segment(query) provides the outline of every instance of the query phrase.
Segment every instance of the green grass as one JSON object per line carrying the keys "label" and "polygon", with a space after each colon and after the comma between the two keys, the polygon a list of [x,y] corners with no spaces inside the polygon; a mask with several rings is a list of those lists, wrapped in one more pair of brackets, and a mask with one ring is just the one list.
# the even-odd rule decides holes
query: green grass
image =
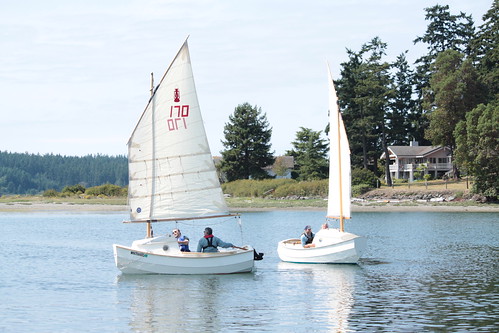
{"label": "green grass", "polygon": [[227,203],[229,207],[242,208],[301,208],[310,207],[325,208],[327,205],[327,201],[323,199],[290,200],[268,199],[259,198],[239,197],[232,197],[230,198],[226,198]]}

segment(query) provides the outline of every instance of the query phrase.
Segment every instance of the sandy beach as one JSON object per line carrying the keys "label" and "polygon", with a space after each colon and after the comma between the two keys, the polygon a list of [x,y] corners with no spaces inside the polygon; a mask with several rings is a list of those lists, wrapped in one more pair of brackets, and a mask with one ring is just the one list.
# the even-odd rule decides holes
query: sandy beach
{"label": "sandy beach", "polygon": [[[490,212],[499,213],[499,204],[463,205],[457,205],[454,203],[436,203],[412,202],[408,204],[403,204],[396,202],[390,202],[374,203],[352,204],[352,212],[413,212],[418,211],[439,212]],[[127,213],[129,208],[125,205],[87,204],[59,203],[32,203],[26,202],[24,203],[0,203],[0,213],[12,212],[29,213],[51,212],[55,213],[59,212],[82,213]],[[318,211],[326,209],[321,207],[298,207],[284,208],[280,207],[258,208],[250,208],[230,207],[231,212],[271,211],[274,210],[313,210]]]}

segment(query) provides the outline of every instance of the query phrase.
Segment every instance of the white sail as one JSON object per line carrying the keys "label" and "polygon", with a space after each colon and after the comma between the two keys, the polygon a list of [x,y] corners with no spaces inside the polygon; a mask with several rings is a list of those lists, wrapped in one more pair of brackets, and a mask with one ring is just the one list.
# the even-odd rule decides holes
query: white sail
{"label": "white sail", "polygon": [[330,141],[329,186],[327,217],[332,218],[351,218],[351,213],[350,203],[351,199],[351,181],[350,158],[350,152],[348,140],[342,118],[339,109],[337,96],[330,70],[328,70],[329,78],[329,125],[330,123],[329,137]]}
{"label": "white sail", "polygon": [[224,215],[228,212],[207,140],[196,92],[187,41],[186,40],[157,87],[128,142],[129,170],[129,201],[131,221],[183,219]]}

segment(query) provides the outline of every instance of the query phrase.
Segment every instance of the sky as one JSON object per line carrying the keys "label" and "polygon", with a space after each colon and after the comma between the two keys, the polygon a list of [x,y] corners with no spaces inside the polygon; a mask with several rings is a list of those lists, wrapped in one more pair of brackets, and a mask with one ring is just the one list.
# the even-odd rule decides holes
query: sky
{"label": "sky", "polygon": [[492,5],[492,0],[405,1],[401,0],[316,0],[308,1],[286,0],[155,0],[73,0],[0,0],[0,151],[40,154],[57,154],[71,156],[98,155],[127,155],[126,143],[150,96],[150,75],[151,71],[158,82],[187,36],[198,97],[212,153],[218,156],[223,149],[223,128],[238,105],[246,102],[261,109],[266,115],[272,130],[272,151],[278,156],[291,149],[297,131],[304,127],[315,131],[324,130],[327,123],[328,87],[326,62],[330,65],[334,79],[339,78],[340,64],[348,60],[346,50],[359,51],[362,45],[377,37],[388,44],[386,60],[391,61],[408,49],[407,58],[411,64],[425,52],[425,45],[411,42],[424,34],[427,26],[424,9],[438,4],[449,5],[451,14],[470,13],[477,27],[482,23],[482,17]]}

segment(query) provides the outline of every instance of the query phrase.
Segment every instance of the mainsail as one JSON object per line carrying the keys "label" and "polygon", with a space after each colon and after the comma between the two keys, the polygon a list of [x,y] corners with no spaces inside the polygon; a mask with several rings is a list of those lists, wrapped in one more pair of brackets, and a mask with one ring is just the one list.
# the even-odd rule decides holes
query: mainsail
{"label": "mainsail", "polygon": [[[329,78],[329,125],[330,123],[329,137],[330,141],[329,186],[327,217],[340,219],[342,225],[343,219],[347,219],[351,217],[350,199],[351,197],[351,181],[350,158],[350,152],[348,140],[342,118],[339,109],[337,96],[330,70],[328,70]],[[340,229],[343,229],[341,225]]]}
{"label": "mainsail", "polygon": [[175,220],[208,217],[228,214],[228,209],[225,202],[207,140],[196,92],[187,41],[186,40],[156,88],[128,142],[129,174],[129,192],[128,201],[131,221]]}

